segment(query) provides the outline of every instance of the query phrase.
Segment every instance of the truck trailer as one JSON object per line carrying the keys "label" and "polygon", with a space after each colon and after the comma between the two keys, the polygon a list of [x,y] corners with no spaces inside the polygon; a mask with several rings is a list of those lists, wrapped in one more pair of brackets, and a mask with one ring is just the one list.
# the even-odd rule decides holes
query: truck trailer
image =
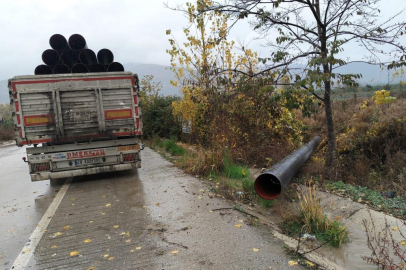
{"label": "truck trailer", "polygon": [[86,175],[107,172],[127,170],[141,167],[141,155],[142,145],[141,141],[142,129],[139,86],[138,76],[130,72],[104,72],[100,73],[62,74],[27,76],[17,76],[9,80],[8,84],[15,131],[15,138],[17,146],[21,147],[26,146],[27,157],[22,158],[28,163],[31,181],[36,181]]}

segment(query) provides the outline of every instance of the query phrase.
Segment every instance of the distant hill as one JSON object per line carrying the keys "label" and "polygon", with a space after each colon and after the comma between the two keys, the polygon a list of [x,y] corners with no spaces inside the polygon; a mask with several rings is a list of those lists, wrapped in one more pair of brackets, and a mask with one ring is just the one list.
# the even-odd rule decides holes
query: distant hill
{"label": "distant hill", "polygon": [[180,95],[180,92],[178,88],[174,87],[169,82],[174,79],[174,75],[172,71],[166,66],[151,64],[128,63],[123,65],[126,71],[130,71],[135,73],[141,78],[146,75],[154,75],[154,82],[161,82],[163,86],[162,90],[161,90],[160,94],[165,96],[168,95]]}
{"label": "distant hill", "polygon": [[[173,73],[169,70],[167,66],[152,64],[127,63],[124,64],[125,70],[133,72],[138,74],[140,78],[146,75],[154,75],[154,82],[161,82],[163,86],[160,95],[180,95],[179,89],[171,85],[170,82],[174,77]],[[358,81],[362,85],[369,84],[373,85],[378,84],[385,84],[389,82],[391,83],[395,83],[399,81],[399,79],[392,81],[393,70],[388,71],[387,69],[382,70],[378,65],[370,65],[363,63],[352,63],[346,66],[338,68],[335,72],[346,73],[362,73],[362,78]],[[7,84],[7,80],[0,80],[0,103],[8,103],[9,100]],[[405,82],[406,79],[402,78]]]}

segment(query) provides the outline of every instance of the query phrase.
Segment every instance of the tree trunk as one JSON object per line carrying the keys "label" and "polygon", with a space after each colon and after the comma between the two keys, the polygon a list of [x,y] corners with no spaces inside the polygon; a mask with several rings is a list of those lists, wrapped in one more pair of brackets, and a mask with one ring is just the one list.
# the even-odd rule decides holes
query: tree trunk
{"label": "tree trunk", "polygon": [[331,92],[331,85],[330,81],[324,81],[325,87],[324,99],[327,130],[327,146],[328,146],[327,150],[326,161],[325,165],[328,167],[332,166],[335,158],[336,148],[336,141],[334,129],[333,114],[331,104],[331,100],[330,96]]}

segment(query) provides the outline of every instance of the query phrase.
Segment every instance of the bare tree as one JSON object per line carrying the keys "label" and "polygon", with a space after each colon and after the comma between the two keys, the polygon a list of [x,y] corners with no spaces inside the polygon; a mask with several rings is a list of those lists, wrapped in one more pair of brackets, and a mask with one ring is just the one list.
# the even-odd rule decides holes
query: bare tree
{"label": "bare tree", "polygon": [[[225,2],[214,2],[208,10],[216,10],[230,14],[238,21],[247,18],[251,18],[250,23],[255,30],[260,32],[263,37],[274,38],[267,43],[271,50],[270,57],[262,58],[265,68],[255,75],[262,74],[277,69],[281,73],[290,75],[293,86],[307,89],[319,100],[324,103],[327,128],[327,148],[326,166],[331,166],[335,160],[336,143],[331,102],[331,94],[333,83],[338,83],[350,85],[356,83],[355,79],[360,78],[360,74],[342,74],[334,71],[339,67],[352,62],[363,62],[386,65],[390,68],[404,65],[406,56],[405,48],[401,45],[399,39],[406,29],[406,22],[396,22],[397,17],[402,11],[387,18],[381,17],[378,5],[381,0],[225,0]],[[346,49],[350,49],[357,45],[363,48],[364,54],[358,59],[340,59],[340,54]],[[292,72],[292,68],[299,68],[300,72]]]}

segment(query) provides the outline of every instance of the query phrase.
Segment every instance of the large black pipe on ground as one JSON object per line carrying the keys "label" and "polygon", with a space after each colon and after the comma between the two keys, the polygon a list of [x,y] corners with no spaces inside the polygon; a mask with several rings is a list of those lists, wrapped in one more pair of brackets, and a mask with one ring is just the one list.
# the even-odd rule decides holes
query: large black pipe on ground
{"label": "large black pipe on ground", "polygon": [[278,163],[273,166],[270,170],[263,173],[256,178],[254,185],[256,191],[258,195],[264,199],[271,200],[277,198],[284,189],[286,189],[290,182],[298,171],[304,164],[308,159],[315,149],[321,140],[320,136],[316,136],[315,138],[305,145],[292,153],[286,157]]}
{"label": "large black pipe on ground", "polygon": [[86,41],[83,36],[82,36],[78,34],[74,34],[70,36],[68,41],[69,47],[73,50],[79,51],[83,49],[86,49],[87,47]]}
{"label": "large black pipe on ground", "polygon": [[95,64],[97,61],[96,55],[93,50],[89,49],[84,49],[80,51],[79,55],[79,59],[82,64],[89,65]]}
{"label": "large black pipe on ground", "polygon": [[74,65],[73,65],[71,69],[71,73],[87,73],[88,71],[88,69],[86,65],[79,63]]}
{"label": "large black pipe on ground", "polygon": [[97,59],[99,63],[107,67],[110,64],[114,61],[114,56],[112,52],[108,49],[101,49],[97,54]]}
{"label": "large black pipe on ground", "polygon": [[63,64],[60,64],[56,65],[53,69],[53,74],[64,74],[71,73],[71,71],[69,67],[69,66]]}
{"label": "large black pipe on ground", "polygon": [[94,64],[89,67],[89,72],[93,73],[102,72],[106,72],[106,69],[104,65],[97,63],[98,64]]}
{"label": "large black pipe on ground", "polygon": [[62,63],[67,64],[65,65],[71,66],[77,63],[78,61],[78,55],[76,51],[70,49],[66,49],[62,51],[61,54],[60,53]]}
{"label": "large black pipe on ground", "polygon": [[42,57],[43,62],[47,65],[53,66],[59,64],[60,60],[60,56],[58,52],[56,50],[50,49],[48,49],[43,52]]}
{"label": "large black pipe on ground", "polygon": [[34,74],[37,75],[43,75],[52,74],[53,72],[51,68],[49,66],[45,65],[38,65],[35,69]]}
{"label": "large black pipe on ground", "polygon": [[49,43],[50,45],[54,50],[61,51],[67,48],[68,47],[68,43],[65,37],[59,34],[55,34],[50,38]]}
{"label": "large black pipe on ground", "polygon": [[110,72],[120,72],[124,71],[124,68],[122,64],[118,62],[115,62],[111,63],[108,67],[107,71]]}

